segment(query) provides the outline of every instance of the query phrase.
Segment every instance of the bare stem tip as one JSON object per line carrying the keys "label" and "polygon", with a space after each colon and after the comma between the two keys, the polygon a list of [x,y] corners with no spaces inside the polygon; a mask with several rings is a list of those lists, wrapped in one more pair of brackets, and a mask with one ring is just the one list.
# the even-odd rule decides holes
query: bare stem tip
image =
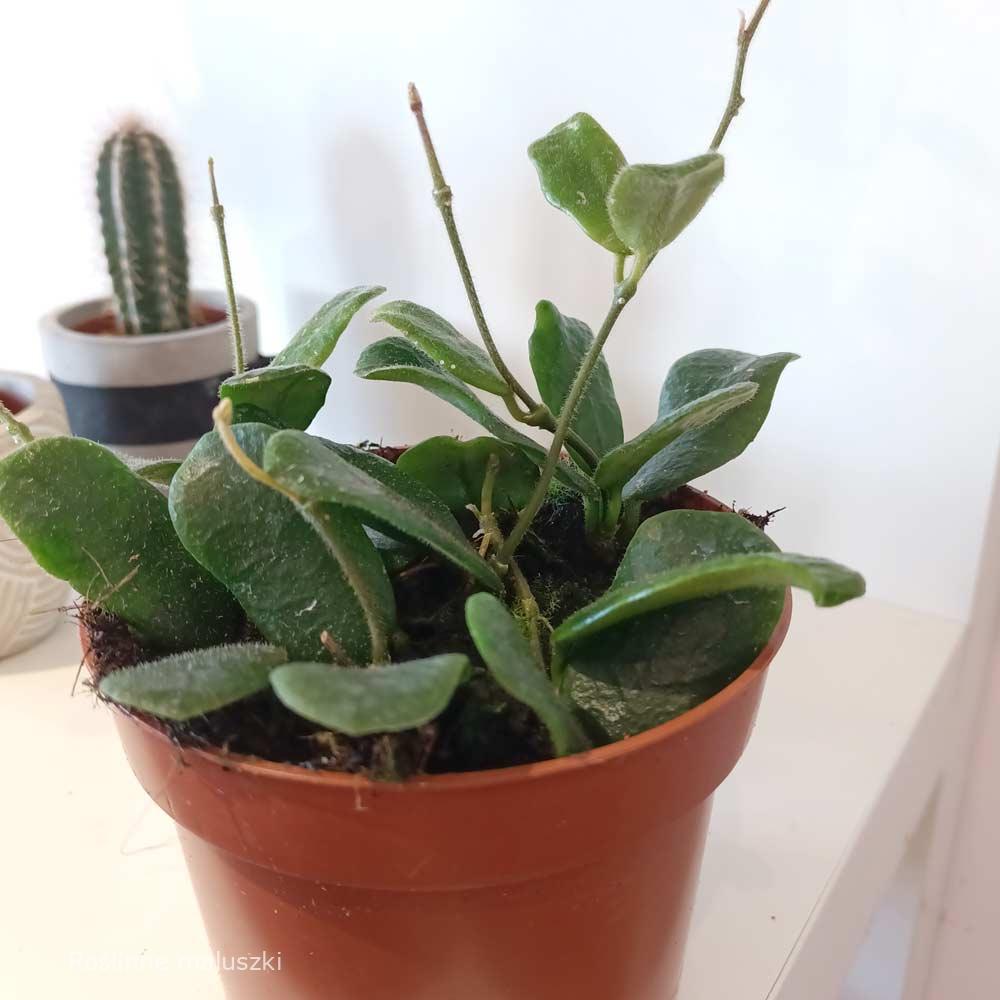
{"label": "bare stem tip", "polygon": [[411,111],[416,112],[422,110],[422,100],[415,83],[411,82],[408,85],[408,93],[409,103]]}
{"label": "bare stem tip", "polygon": [[217,187],[214,168],[214,158],[209,156],[208,163],[208,168],[212,199],[212,208],[216,210],[221,209]]}

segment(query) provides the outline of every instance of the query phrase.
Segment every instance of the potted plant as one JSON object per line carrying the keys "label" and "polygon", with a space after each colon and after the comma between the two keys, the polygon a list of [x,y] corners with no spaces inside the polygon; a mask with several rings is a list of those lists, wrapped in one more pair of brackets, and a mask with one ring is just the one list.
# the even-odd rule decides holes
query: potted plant
{"label": "potted plant", "polygon": [[[96,182],[104,250],[112,289],[112,298],[94,299],[52,311],[40,321],[43,353],[50,375],[65,400],[72,433],[142,456],[183,456],[199,436],[211,427],[211,412],[220,382],[231,368],[231,350],[223,293],[189,290],[189,267],[182,188],[171,151],[160,137],[135,122],[127,122],[106,139],[98,159]],[[256,306],[242,296],[237,304],[243,323],[245,348],[251,364],[257,363]]]}
{"label": "potted plant", "polygon": [[[258,373],[237,372],[221,386],[214,427],[183,462],[130,468],[98,444],[69,438],[25,442],[0,464],[0,512],[41,563],[88,596],[80,615],[85,654],[101,697],[111,702],[127,756],[146,791],[176,820],[210,937],[231,995],[356,998],[662,998],[675,992],[712,793],[736,762],[747,740],[769,664],[789,624],[788,586],[807,588],[820,605],[836,605],[864,592],[862,577],[837,563],[781,552],[757,525],[685,484],[740,454],[764,422],[779,375],[794,355],[699,351],[678,360],[667,375],[656,421],[626,441],[602,347],[657,256],[693,220],[723,177],[721,142],[739,106],[743,64],[763,7],[741,31],[733,93],[709,152],[678,164],[630,164],[596,120],[577,114],[529,147],[545,194],[615,256],[612,302],[597,332],[542,301],[529,345],[539,398],[516,380],[497,352],[475,290],[418,93],[410,91],[441,212],[486,350],[427,308],[400,300],[383,305],[371,317],[398,332],[364,350],[356,370],[366,379],[415,383],[457,407],[490,432],[469,442],[439,436],[404,449],[353,447],[307,433],[330,381],[320,369],[354,314],[384,289],[363,285],[336,296]],[[500,397],[515,421],[550,432],[543,447],[486,407],[475,390]]]}

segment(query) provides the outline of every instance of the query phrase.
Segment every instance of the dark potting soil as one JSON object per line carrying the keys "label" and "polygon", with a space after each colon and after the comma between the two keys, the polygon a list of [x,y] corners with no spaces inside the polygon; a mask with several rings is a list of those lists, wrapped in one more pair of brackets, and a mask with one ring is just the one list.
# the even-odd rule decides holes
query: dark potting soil
{"label": "dark potting soil", "polygon": [[[470,591],[468,578],[430,555],[403,570],[393,578],[400,632],[408,638],[395,651],[396,659],[415,659],[443,652],[462,652],[474,663],[474,675],[458,692],[445,712],[431,724],[401,733],[354,738],[330,732],[291,713],[269,690],[219,710],[182,723],[157,721],[179,745],[208,748],[316,769],[363,774],[377,779],[398,780],[419,773],[431,774],[500,768],[548,759],[553,755],[546,731],[532,711],[503,692],[483,666],[465,625],[464,604]],[[551,500],[541,511],[519,549],[518,562],[530,583],[541,614],[553,627],[608,588],[616,570],[617,553],[601,558],[585,540],[582,506],[577,499],[568,496]],[[157,652],[143,648],[120,619],[85,604],[78,616],[89,637],[93,687],[108,672],[157,657]],[[644,507],[644,518],[671,508],[715,508],[702,492],[686,487]],[[262,641],[250,623],[246,624],[242,641]],[[755,515],[739,511],[757,524]],[[465,524],[471,537],[475,524]]]}
{"label": "dark potting soil", "polygon": [[[110,309],[96,316],[77,324],[72,328],[77,332],[91,334],[108,335],[121,335],[121,331],[116,314]],[[197,328],[219,322],[227,317],[225,310],[197,303],[191,306],[192,328]]]}

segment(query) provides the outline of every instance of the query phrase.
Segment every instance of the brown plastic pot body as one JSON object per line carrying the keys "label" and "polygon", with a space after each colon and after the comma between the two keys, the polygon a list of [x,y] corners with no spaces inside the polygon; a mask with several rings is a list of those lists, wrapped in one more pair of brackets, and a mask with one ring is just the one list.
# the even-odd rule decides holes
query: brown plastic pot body
{"label": "brown plastic pot body", "polygon": [[[118,730],[131,766],[146,791],[176,822],[209,937],[230,998],[374,1000],[668,1000],[676,991],[714,790],[736,764],[749,738],[769,664],[787,632],[792,604],[789,598],[769,645],[743,674],[710,700],[662,726],[615,744],[571,757],[496,771],[433,776],[395,785],[177,746],[153,721],[116,709]],[[269,955],[271,972],[233,969],[241,956]]]}

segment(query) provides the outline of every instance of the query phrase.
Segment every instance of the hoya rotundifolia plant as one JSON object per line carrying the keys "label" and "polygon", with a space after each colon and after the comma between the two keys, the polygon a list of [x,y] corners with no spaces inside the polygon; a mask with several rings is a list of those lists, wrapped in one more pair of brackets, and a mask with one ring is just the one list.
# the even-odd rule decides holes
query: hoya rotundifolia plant
{"label": "hoya rotundifolia plant", "polygon": [[[425,306],[403,301],[384,303],[371,317],[396,332],[362,351],[356,370],[363,379],[413,383],[462,411],[489,433],[469,441],[439,436],[394,452],[327,441],[306,431],[326,397],[331,378],[321,369],[356,311],[385,291],[368,285],[347,290],[323,306],[265,369],[245,371],[223,221],[212,175],[213,198],[231,304],[236,372],[222,385],[214,425],[182,463],[127,464],[106,448],[78,438],[36,440],[7,412],[2,418],[21,446],[0,464],[0,514],[46,570],[68,581],[137,643],[135,655],[99,680],[103,696],[166,721],[180,737],[194,733],[264,755],[399,777],[418,769],[461,770],[572,753],[659,725],[716,692],[750,664],[775,629],[788,585],[806,588],[820,605],[835,605],[864,592],[859,574],[826,560],[781,552],[761,530],[736,513],[684,508],[677,489],[739,455],[759,432],[789,354],[754,355],[712,348],[681,357],[666,375],[655,422],[627,441],[602,348],[659,255],[691,223],[723,178],[722,142],[740,106],[744,61],[767,0],[740,33],[731,96],[708,151],[677,164],[632,164],[591,116],[576,114],[528,148],[546,197],[612,255],[610,306],[596,333],[546,300],[538,304],[528,349],[537,389],[528,390],[503,362],[489,329],[455,223],[452,202],[415,87],[409,92],[440,210],[483,347]],[[248,730],[284,733],[326,749],[319,755],[290,755],[286,746],[247,743]],[[513,424],[485,405],[480,394],[499,397]],[[515,428],[516,422],[549,433],[545,446]]]}

